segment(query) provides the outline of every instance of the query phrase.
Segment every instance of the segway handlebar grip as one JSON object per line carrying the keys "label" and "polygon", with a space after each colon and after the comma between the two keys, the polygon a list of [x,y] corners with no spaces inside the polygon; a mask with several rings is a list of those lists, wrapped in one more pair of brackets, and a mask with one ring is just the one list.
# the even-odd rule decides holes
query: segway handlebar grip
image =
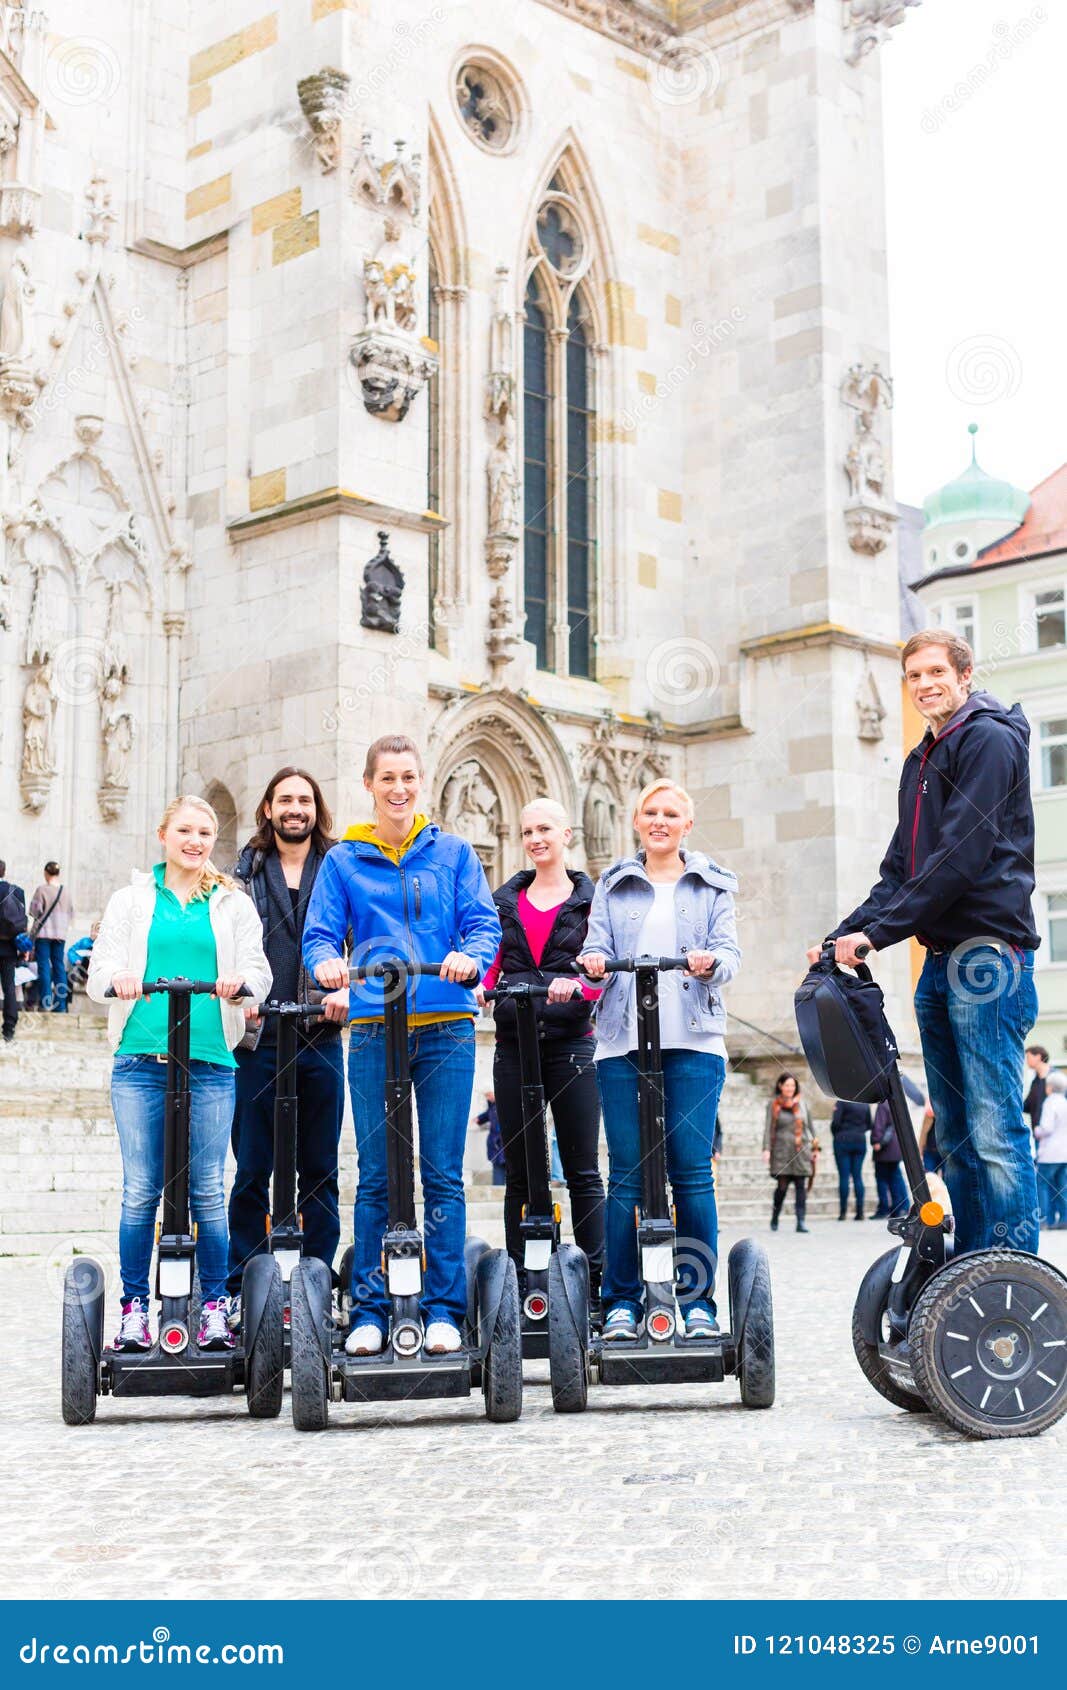
{"label": "segway handlebar grip", "polygon": [[685,970],[689,965],[686,956],[674,957],[639,956],[635,957],[609,958],[605,959],[605,972],[634,972],[639,968],[650,968],[660,971]]}
{"label": "segway handlebar grip", "polygon": [[[143,980],[141,986],[142,994],[146,996],[157,993],[188,994],[214,994],[216,985],[214,981],[196,981],[179,978],[173,979]],[[247,998],[253,995],[248,985],[242,985],[235,995],[238,998]],[[105,998],[113,998],[117,996],[112,985],[105,989]]]}
{"label": "segway handlebar grip", "polygon": [[272,1015],[296,1018],[311,1017],[325,1014],[325,1005],[321,1003],[299,1002],[289,1002],[283,1003],[269,1002],[261,1006],[260,1014],[265,1017]]}
{"label": "segway handlebar grip", "polygon": [[[380,978],[387,972],[398,972],[404,976],[439,977],[442,963],[408,962],[399,958],[391,959],[350,967],[349,974],[351,983],[355,984],[362,980]],[[455,983],[473,987],[478,984],[480,977],[476,970],[467,980]]]}
{"label": "segway handlebar grip", "polygon": [[548,998],[548,987],[530,983],[520,982],[511,985],[507,984],[500,985],[495,988],[485,990],[484,995],[486,1001],[519,997],[542,998]]}

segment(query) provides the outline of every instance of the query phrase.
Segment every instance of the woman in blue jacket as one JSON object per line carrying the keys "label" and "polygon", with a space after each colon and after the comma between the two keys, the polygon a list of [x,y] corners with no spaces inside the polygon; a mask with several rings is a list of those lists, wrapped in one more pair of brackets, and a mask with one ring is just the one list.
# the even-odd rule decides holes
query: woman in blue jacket
{"label": "woman in blue jacket", "polygon": [[734,912],[735,875],[683,846],[695,819],[690,795],[670,781],[658,780],[642,791],[633,816],[641,850],[606,870],[595,891],[581,966],[590,978],[606,981],[596,1020],[596,1065],[609,1153],[605,1270],[602,1290],[605,1342],[636,1338],[643,1310],[634,1214],[642,1190],[637,1091],[635,975],[603,972],[605,956],[687,955],[688,972],[664,972],[659,978],[662,1065],[664,1077],[666,1159],[682,1246],[678,1260],[678,1298],[687,1337],[701,1338],[716,1330],[714,1291],[717,1249],[717,1217],[712,1159],[717,1106],[726,1074],[725,1013],[719,988],[735,976],[740,963]]}
{"label": "woman in blue jacket", "polygon": [[[439,978],[412,978],[408,983],[409,1049],[418,1118],[427,1259],[423,1295],[426,1351],[441,1354],[459,1349],[466,1296],[463,1250],[466,1226],[462,1159],[474,1079],[476,1003],[467,979],[480,980],[494,958],[501,939],[500,923],[479,859],[469,843],[436,827],[416,806],[425,773],[417,746],[404,735],[379,738],[369,749],[363,779],[374,803],[374,821],[353,827],[323,861],[309,904],[303,938],[304,965],[328,991],[348,987],[345,938],[351,932],[352,962],[362,964],[393,956],[424,962],[442,962]],[[348,1068],[358,1155],[349,1354],[366,1355],[380,1352],[388,1324],[388,1301],[380,1267],[381,1245],[387,1222],[384,1012],[382,982],[371,980],[352,990]]]}

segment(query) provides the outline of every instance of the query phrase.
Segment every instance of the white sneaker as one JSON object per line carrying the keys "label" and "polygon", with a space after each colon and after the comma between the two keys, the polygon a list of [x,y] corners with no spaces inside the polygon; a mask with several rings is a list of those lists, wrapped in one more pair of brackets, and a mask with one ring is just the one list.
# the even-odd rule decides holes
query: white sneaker
{"label": "white sneaker", "polygon": [[424,1348],[427,1354],[439,1354],[454,1353],[462,1347],[462,1337],[455,1325],[448,1321],[438,1321],[430,1322],[425,1334]]}
{"label": "white sneaker", "polygon": [[366,1322],[355,1327],[346,1340],[345,1348],[349,1355],[367,1356],[380,1353],[383,1345],[383,1335],[381,1329],[374,1323]]}

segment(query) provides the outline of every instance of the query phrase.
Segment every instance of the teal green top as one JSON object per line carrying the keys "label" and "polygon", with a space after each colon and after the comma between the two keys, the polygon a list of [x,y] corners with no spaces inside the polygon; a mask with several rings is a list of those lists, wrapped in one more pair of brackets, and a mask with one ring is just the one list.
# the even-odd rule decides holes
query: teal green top
{"label": "teal green top", "polygon": [[[182,977],[213,981],[218,975],[216,945],[210,918],[210,899],[191,899],[185,906],[164,884],[164,864],[158,862],[152,870],[158,891],[149,932],[145,979]],[[120,1055],[163,1055],[167,1052],[168,995],[158,993],[147,999],[136,999],[117,1048]],[[190,1058],[236,1068],[236,1062],[225,1041],[219,1000],[204,994],[191,997]]]}
{"label": "teal green top", "polygon": [[1023,521],[1031,503],[1029,493],[987,473],[977,462],[974,438],[978,427],[973,424],[968,427],[972,437],[972,460],[963,473],[929,496],[923,503],[924,525],[926,530],[945,524],[957,525],[963,522],[989,519],[1003,522],[1005,532],[1010,532]]}

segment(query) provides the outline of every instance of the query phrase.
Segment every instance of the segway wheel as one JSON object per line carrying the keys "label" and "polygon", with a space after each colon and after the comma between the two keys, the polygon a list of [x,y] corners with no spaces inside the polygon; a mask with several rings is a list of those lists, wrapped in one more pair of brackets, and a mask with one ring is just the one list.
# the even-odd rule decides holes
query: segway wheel
{"label": "segway wheel", "polygon": [[246,1332],[252,1327],[253,1309],[258,1302],[262,1304],[255,1328],[252,1349],[246,1353],[245,1371],[248,1412],[254,1418],[278,1417],[282,1406],[284,1381],[284,1288],[279,1265],[271,1255],[255,1255],[246,1267],[242,1283],[242,1308]]}
{"label": "segway wheel", "polygon": [[103,1335],[104,1297],[104,1277],[100,1265],[89,1257],[80,1257],[70,1263],[64,1277],[61,1396],[63,1422],[68,1425],[77,1426],[90,1424],[95,1418],[99,1381],[98,1367]]}
{"label": "segway wheel", "polygon": [[1067,1279],[1047,1262],[1029,1254],[1004,1248],[966,1254],[951,1262],[930,1280],[917,1300],[909,1321],[909,1344],[916,1381],[932,1409],[952,1427],[977,1439],[1033,1436],[1051,1427],[1067,1412]]}
{"label": "segway wheel", "polygon": [[[326,1429],[329,1413],[329,1387],[328,1366],[324,1352],[322,1334],[330,1320],[330,1303],[328,1274],[321,1264],[303,1260],[296,1265],[290,1280],[291,1403],[294,1428],[301,1431],[320,1431]],[[325,1306],[323,1302],[323,1280],[325,1280]]]}
{"label": "segway wheel", "polygon": [[503,1423],[518,1420],[522,1407],[522,1361],[520,1304],[515,1264],[507,1257],[503,1285],[493,1333],[483,1364],[481,1380],[487,1418],[492,1422]]}
{"label": "segway wheel", "polygon": [[[490,1252],[490,1245],[481,1237],[472,1236],[465,1239],[464,1252],[467,1303],[465,1341],[468,1348],[474,1350],[477,1346],[478,1314],[477,1287],[477,1267],[482,1258]],[[482,1371],[480,1362],[471,1362],[471,1383],[475,1388],[482,1383]]]}
{"label": "segway wheel", "polygon": [[349,1245],[343,1253],[337,1275],[339,1290],[339,1303],[346,1331],[350,1323],[352,1266],[354,1257],[354,1245]]}
{"label": "segway wheel", "polygon": [[742,1239],[732,1247],[728,1260],[730,1317],[737,1347],[737,1372],[742,1403],[748,1408],[768,1408],[775,1398],[775,1357],[772,1296],[769,1264],[764,1249],[754,1239]]}
{"label": "segway wheel", "polygon": [[[589,1280],[588,1259],[574,1245],[561,1245],[551,1257],[548,1272],[548,1312],[550,1379],[554,1409],[561,1413],[576,1413],[586,1410],[588,1394],[588,1318]],[[568,1296],[567,1272],[570,1276],[570,1290],[582,1312],[577,1315]]]}
{"label": "segway wheel", "polygon": [[871,1343],[866,1334],[863,1315],[870,1301],[874,1299],[879,1311],[879,1319],[884,1308],[893,1269],[900,1249],[894,1248],[875,1260],[860,1285],[853,1311],[851,1330],[853,1349],[861,1370],[876,1392],[896,1407],[912,1412],[929,1412],[929,1403],[918,1390],[910,1390],[888,1369],[876,1343]]}

